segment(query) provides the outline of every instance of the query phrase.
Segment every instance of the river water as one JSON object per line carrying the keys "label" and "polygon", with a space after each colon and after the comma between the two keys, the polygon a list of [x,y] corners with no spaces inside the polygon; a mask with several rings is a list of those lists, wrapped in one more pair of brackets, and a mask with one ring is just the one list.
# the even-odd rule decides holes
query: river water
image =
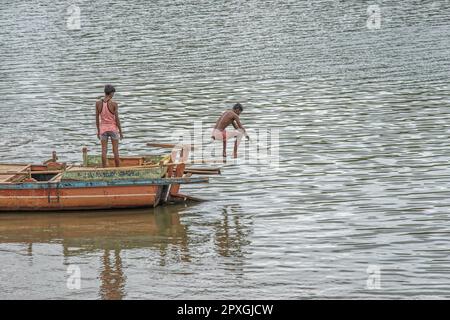
{"label": "river water", "polygon": [[[56,149],[62,161],[80,161],[82,146],[99,153],[99,145],[95,135],[94,104],[106,83],[115,84],[125,138],[121,144],[121,154],[138,154],[154,152],[145,145],[150,141],[169,142],[174,130],[192,130],[197,121],[208,131],[223,110],[240,101],[245,107],[241,120],[252,134],[278,129],[279,156],[269,162],[231,161],[222,168],[222,175],[212,177],[209,184],[184,188],[187,193],[209,200],[203,203],[127,211],[14,214],[0,214],[0,298],[97,299],[192,299],[407,298],[450,298],[450,199],[448,81],[450,74],[450,1],[255,1],[186,0],[182,1],[22,1],[2,0],[0,7],[0,162],[43,162]],[[73,21],[74,11],[66,12],[71,3],[80,9],[80,29]],[[71,277],[79,270],[80,286],[71,285]]]}

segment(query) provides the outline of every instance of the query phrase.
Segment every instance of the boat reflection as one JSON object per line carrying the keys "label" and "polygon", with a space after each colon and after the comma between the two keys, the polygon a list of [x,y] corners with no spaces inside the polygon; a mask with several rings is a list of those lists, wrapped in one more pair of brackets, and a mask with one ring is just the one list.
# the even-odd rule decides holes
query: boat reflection
{"label": "boat reflection", "polygon": [[[98,278],[100,282],[99,295],[100,299],[122,299],[126,297],[126,264],[127,254],[136,249],[151,249],[143,255],[152,257],[159,266],[164,266],[172,261],[188,262],[192,260],[190,249],[199,243],[198,239],[205,236],[189,230],[189,226],[181,222],[182,213],[189,215],[191,208],[182,206],[163,206],[152,209],[147,209],[127,211],[103,211],[94,213],[80,212],[25,214],[0,214],[0,246],[11,244],[23,244],[27,255],[33,258],[33,244],[39,244],[43,243],[61,245],[63,259],[66,266],[79,262],[81,258],[85,259],[88,255],[100,253],[100,268],[98,272]],[[214,243],[214,249],[218,255],[225,258],[234,257],[234,272],[242,273],[243,258],[245,254],[243,247],[247,245],[250,229],[246,220],[244,225],[241,221],[241,208],[237,205],[222,207],[220,215],[216,215],[217,220],[204,223],[204,227],[210,227],[212,232],[208,237],[213,237]]]}

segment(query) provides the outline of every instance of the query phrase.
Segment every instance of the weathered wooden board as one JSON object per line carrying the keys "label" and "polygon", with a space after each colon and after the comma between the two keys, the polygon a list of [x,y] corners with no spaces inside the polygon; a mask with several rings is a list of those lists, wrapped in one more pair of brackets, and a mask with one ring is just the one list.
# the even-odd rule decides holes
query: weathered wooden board
{"label": "weathered wooden board", "polygon": [[[147,155],[143,156],[130,156],[120,157],[120,166],[138,166],[146,164],[157,164],[161,161],[169,160],[169,155]],[[83,161],[83,165],[87,167],[102,167],[102,159],[101,155],[87,155]],[[113,166],[115,165],[114,161],[114,157],[108,157],[108,166]]]}
{"label": "weathered wooden board", "polygon": [[167,167],[138,168],[128,169],[125,167],[123,168],[116,168],[96,170],[97,169],[82,169],[78,168],[70,169],[64,172],[61,177],[61,181],[101,181],[124,180],[133,180],[154,179],[163,177],[167,171]]}
{"label": "weathered wooden board", "polygon": [[0,164],[0,182],[7,182],[17,176],[17,173],[24,171],[28,168],[29,168],[29,165],[11,164]]}

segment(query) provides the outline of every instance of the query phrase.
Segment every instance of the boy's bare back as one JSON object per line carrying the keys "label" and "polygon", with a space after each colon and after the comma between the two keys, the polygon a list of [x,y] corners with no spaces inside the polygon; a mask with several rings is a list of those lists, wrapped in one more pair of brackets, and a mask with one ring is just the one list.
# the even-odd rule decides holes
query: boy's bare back
{"label": "boy's bare back", "polygon": [[217,121],[215,125],[214,129],[223,130],[235,121],[239,121],[239,117],[236,113],[231,110],[226,110]]}

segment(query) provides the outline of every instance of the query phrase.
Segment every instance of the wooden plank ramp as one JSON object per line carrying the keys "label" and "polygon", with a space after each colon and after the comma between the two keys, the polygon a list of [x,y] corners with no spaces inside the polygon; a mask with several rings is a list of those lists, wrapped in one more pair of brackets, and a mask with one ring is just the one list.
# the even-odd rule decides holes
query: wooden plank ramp
{"label": "wooden plank ramp", "polygon": [[10,164],[0,164],[0,183],[8,182],[12,179],[16,177],[17,177],[18,174],[22,175],[30,166],[31,165]]}

